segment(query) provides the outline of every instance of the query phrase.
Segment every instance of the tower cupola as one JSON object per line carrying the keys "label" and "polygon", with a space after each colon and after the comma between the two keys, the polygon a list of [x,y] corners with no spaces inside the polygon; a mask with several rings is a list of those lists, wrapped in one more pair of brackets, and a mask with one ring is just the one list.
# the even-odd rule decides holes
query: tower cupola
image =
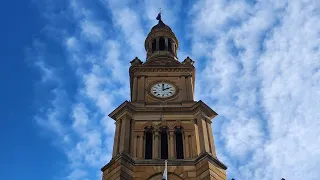
{"label": "tower cupola", "polygon": [[164,23],[161,18],[161,14],[159,13],[157,18],[158,22],[158,24],[152,27],[152,28],[147,37],[145,41],[145,48],[147,52],[147,60],[153,59],[157,57],[163,56],[171,58],[177,60],[178,41],[175,35],[169,26]]}

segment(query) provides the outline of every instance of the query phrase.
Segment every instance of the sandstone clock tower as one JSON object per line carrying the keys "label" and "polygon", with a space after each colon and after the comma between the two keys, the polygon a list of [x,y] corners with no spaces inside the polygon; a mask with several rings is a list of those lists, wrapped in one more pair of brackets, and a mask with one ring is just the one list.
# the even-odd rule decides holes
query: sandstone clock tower
{"label": "sandstone clock tower", "polygon": [[101,169],[103,173],[102,180],[161,180],[164,167],[164,161],[168,159],[168,180],[180,180],[184,179],[193,180],[226,180],[226,166],[218,160],[216,154],[213,135],[211,125],[212,119],[218,114],[202,101],[194,101],[195,69],[193,65],[194,61],[188,57],[181,62],[178,61],[177,52],[179,46],[177,38],[169,26],[163,23],[160,16],[158,24],[152,28],[145,41],[146,56],[146,61],[144,62],[137,58],[133,59],[129,70],[130,78],[131,101],[125,101],[111,113],[109,115],[116,123],[116,129],[115,133],[112,160]]}

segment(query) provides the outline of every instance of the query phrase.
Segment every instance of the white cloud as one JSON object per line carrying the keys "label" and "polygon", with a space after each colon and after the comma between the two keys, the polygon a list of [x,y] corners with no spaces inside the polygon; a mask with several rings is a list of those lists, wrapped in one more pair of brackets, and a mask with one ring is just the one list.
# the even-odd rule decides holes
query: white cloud
{"label": "white cloud", "polygon": [[105,3],[106,8],[111,11],[112,15],[112,19],[115,27],[118,28],[123,36],[122,40],[129,45],[128,48],[130,48],[130,54],[135,55],[132,57],[124,56],[124,57],[133,59],[135,56],[142,57],[144,56],[144,45],[143,43],[145,38],[143,30],[141,23],[141,21],[136,11],[132,9],[127,6],[128,3],[124,1],[118,2],[111,0],[106,0]]}
{"label": "white cloud", "polygon": [[84,106],[84,104],[80,103],[74,106],[72,115],[74,120],[73,124],[72,125],[74,129],[79,130],[80,130],[79,134],[83,133],[84,130],[85,132],[84,128],[86,128],[89,122],[88,114],[88,110]]}
{"label": "white cloud", "polygon": [[85,39],[91,41],[99,41],[103,40],[104,35],[103,25],[102,23],[94,22],[95,21],[85,19],[80,23],[81,31]]}
{"label": "white cloud", "polygon": [[[55,134],[69,134],[71,135],[59,137],[60,141],[69,143],[63,148],[68,158],[70,171],[66,178],[74,180],[95,178],[89,173],[93,172],[101,178],[100,169],[103,165],[109,161],[112,149],[110,142],[113,142],[114,125],[113,121],[106,116],[114,107],[114,99],[122,99],[128,96],[128,90],[124,91],[122,89],[127,89],[129,81],[124,76],[128,75],[123,72],[123,67],[128,67],[129,61],[131,60],[119,62],[119,43],[107,38],[107,34],[101,29],[103,24],[107,23],[93,17],[94,13],[83,5],[81,2],[71,1],[68,11],[70,11],[73,17],[64,17],[70,21],[70,18],[75,18],[73,23],[76,25],[73,33],[69,34],[63,33],[56,33],[62,35],[60,38],[56,38],[61,40],[60,45],[65,48],[66,56],[66,60],[75,74],[77,82],[71,82],[78,87],[74,95],[67,94],[75,99],[70,109],[61,118],[59,114],[62,108],[67,105],[63,101],[55,106],[55,102],[51,103],[54,107],[53,111],[45,108],[44,112],[39,112],[42,121],[38,120],[39,125],[45,124],[47,128],[53,129]],[[94,45],[96,51],[87,51],[88,44]],[[53,98],[57,100],[65,97],[60,93]],[[60,74],[52,71],[54,76],[56,76],[63,80]],[[65,122],[64,119],[71,117],[72,122]],[[114,89],[120,86],[120,91],[114,93]],[[57,31],[66,32],[66,29],[54,29]],[[44,70],[49,70],[50,66],[46,69],[42,68],[43,74],[46,75]],[[55,84],[61,89],[63,89],[60,84]],[[56,28],[53,25],[52,29]],[[123,65],[124,62],[128,65]],[[123,88],[125,84],[127,87]]]}
{"label": "white cloud", "polygon": [[[200,46],[205,46],[211,53],[206,53],[207,62],[205,70],[201,72],[199,85],[207,87],[197,89],[202,91],[198,93],[200,98],[206,97],[212,100],[217,111],[225,122],[222,126],[221,134],[224,138],[222,140],[228,153],[224,152],[234,167],[236,163],[232,159],[237,161],[238,170],[233,169],[231,173],[237,179],[279,179],[283,176],[287,179],[314,179],[319,176],[317,169],[319,169],[319,138],[318,121],[320,114],[316,107],[320,106],[319,83],[319,48],[320,43],[319,38],[320,27],[316,22],[319,17],[314,10],[320,7],[315,1],[291,1],[286,3],[282,1],[266,1],[248,5],[246,1],[229,2],[215,1],[201,1],[194,7],[194,14],[199,13],[195,18],[193,31],[199,35],[192,40]],[[216,8],[215,17],[208,12]],[[201,55],[196,53],[196,46],[193,46],[196,57]],[[201,13],[199,7],[207,7]],[[215,37],[210,45],[208,39]],[[246,153],[251,156],[244,159]],[[213,84],[203,84],[208,81]]]}
{"label": "white cloud", "polygon": [[83,170],[75,169],[76,170],[72,170],[72,172],[68,177],[69,180],[71,180],[82,179],[88,175],[87,171]]}
{"label": "white cloud", "polygon": [[[318,130],[320,114],[317,107],[320,107],[320,81],[319,62],[320,52],[314,48],[320,46],[319,36],[320,30],[320,25],[315,22],[320,18],[314,11],[320,4],[310,1],[302,3],[292,1],[288,6],[282,19],[282,24],[274,30],[273,36],[266,41],[266,50],[260,60],[259,70],[263,79],[262,84],[262,95],[264,108],[267,115],[270,134],[270,140],[266,147],[266,153],[270,160],[270,167],[274,172],[275,175],[283,173],[290,179],[316,179],[319,175],[317,169],[319,169],[320,139],[320,131]],[[297,166],[297,164],[302,164],[302,166]]]}
{"label": "white cloud", "polygon": [[262,139],[263,133],[261,132],[261,128],[258,120],[254,119],[236,119],[238,120],[234,121],[224,126],[226,126],[223,133],[227,134],[226,139],[225,146],[226,144],[226,149],[232,153],[229,154],[234,154],[237,156],[233,158],[246,159],[245,156],[248,150],[254,150],[259,147],[260,147],[263,141]]}
{"label": "white cloud", "polygon": [[194,5],[193,5],[192,9],[189,14],[194,17],[193,21],[194,21],[192,25],[194,29],[194,37],[197,38],[196,34],[201,32],[201,36],[208,37],[213,37],[214,33],[220,30],[230,21],[245,20],[249,15],[250,11],[250,6],[244,1],[234,1],[212,0],[204,0],[198,2]]}
{"label": "white cloud", "polygon": [[[35,123],[41,127],[48,132],[53,133],[60,137],[59,143],[69,143],[69,137],[67,131],[62,122],[66,120],[65,117],[67,110],[66,105],[69,103],[66,91],[62,87],[61,79],[56,75],[59,72],[57,68],[53,68],[46,62],[47,54],[49,54],[46,45],[38,40],[34,40],[32,48],[27,49],[26,56],[27,62],[31,64],[39,71],[41,78],[41,85],[38,83],[35,84],[35,89],[42,94],[53,97],[48,103],[44,103],[37,113],[34,116]],[[42,84],[45,88],[40,88]],[[53,143],[58,143],[57,141]],[[38,104],[39,102],[35,102]]]}

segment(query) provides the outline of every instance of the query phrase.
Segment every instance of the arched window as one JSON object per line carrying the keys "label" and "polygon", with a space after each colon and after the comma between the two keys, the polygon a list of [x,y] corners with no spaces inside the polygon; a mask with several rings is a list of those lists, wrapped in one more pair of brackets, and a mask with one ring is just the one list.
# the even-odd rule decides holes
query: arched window
{"label": "arched window", "polygon": [[156,51],[156,40],[155,38],[152,42],[152,53]]}
{"label": "arched window", "polygon": [[152,154],[153,136],[152,129],[146,129],[145,132],[145,159],[152,159]]}
{"label": "arched window", "polygon": [[167,128],[161,128],[160,132],[161,136],[160,134],[161,142],[161,159],[168,159],[168,137]]}
{"label": "arched window", "polygon": [[170,38],[168,41],[168,51],[172,53],[172,40]]}
{"label": "arched window", "polygon": [[176,158],[179,159],[184,159],[183,143],[183,137],[181,128],[177,128],[175,129],[176,145]]}
{"label": "arched window", "polygon": [[165,38],[164,37],[160,37],[159,40],[159,50],[165,50]]}

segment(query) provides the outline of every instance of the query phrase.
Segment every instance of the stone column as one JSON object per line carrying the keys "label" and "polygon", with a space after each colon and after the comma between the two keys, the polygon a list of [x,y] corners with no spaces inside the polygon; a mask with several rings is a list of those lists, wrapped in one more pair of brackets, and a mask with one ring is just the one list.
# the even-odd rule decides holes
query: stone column
{"label": "stone column", "polygon": [[191,75],[190,76],[190,83],[191,95],[191,99],[193,102],[194,98],[194,88],[193,79]]}
{"label": "stone column", "polygon": [[175,44],[173,40],[171,43],[172,54],[175,56],[176,55],[175,52]]}
{"label": "stone column", "polygon": [[174,131],[169,131],[169,137],[168,135],[169,141],[168,140],[169,153],[168,151],[169,155],[169,159],[171,159],[175,158],[174,149],[175,145],[174,144]]}
{"label": "stone column", "polygon": [[156,40],[156,51],[159,51],[159,37],[157,37]]}
{"label": "stone column", "polygon": [[137,149],[138,145],[137,147],[138,142],[137,133],[134,133],[133,142],[133,148],[132,153],[133,151],[132,155],[135,159],[137,156]]}
{"label": "stone column", "polygon": [[200,148],[201,150],[200,146],[199,129],[197,124],[197,120],[195,118],[194,123],[194,134],[192,136],[192,148],[194,151],[193,156],[194,154],[194,157],[198,156],[200,153]]}
{"label": "stone column", "polygon": [[174,44],[175,55],[177,56],[177,53],[178,49],[177,44]]}
{"label": "stone column", "polygon": [[132,119],[131,118],[130,124],[130,128],[129,143],[130,141],[129,148],[129,152],[131,156],[134,156],[134,151],[133,153],[134,149],[134,145],[136,142],[136,135],[134,131],[135,129],[135,121]]}
{"label": "stone column", "polygon": [[159,132],[157,131],[154,132],[154,136],[153,149],[154,159],[157,159],[161,158],[159,156]]}
{"label": "stone column", "polygon": [[[149,41],[149,42],[147,50],[147,53],[150,53],[152,52],[152,45],[153,40]],[[150,51],[151,51],[151,52],[150,52]]]}
{"label": "stone column", "polygon": [[144,132],[139,132],[138,135],[139,136],[138,140],[139,138],[138,143],[138,149],[137,147],[138,155],[138,159],[142,159],[143,157],[143,151],[144,147],[143,146]]}
{"label": "stone column", "polygon": [[114,139],[113,153],[112,157],[114,157],[118,154],[119,150],[119,139],[120,131],[119,133],[121,125],[121,121],[120,119],[115,122],[116,126],[115,134]]}
{"label": "stone column", "polygon": [[140,76],[138,80],[138,88],[140,90],[136,93],[138,93],[138,101],[144,101],[145,91],[145,76]]}
{"label": "stone column", "polygon": [[200,114],[200,115],[197,116],[197,121],[199,138],[200,146],[200,152],[210,152],[209,143],[207,128],[206,123],[207,123],[205,117]]}
{"label": "stone column", "polygon": [[211,152],[214,157],[216,157],[216,153],[214,141],[214,137],[213,135],[211,123],[207,123],[208,134],[210,147]]}
{"label": "stone column", "polygon": [[132,96],[132,101],[136,101],[137,99],[137,78],[138,77],[134,76],[133,81]]}
{"label": "stone column", "polygon": [[189,138],[189,133],[186,133],[185,136],[184,144],[184,148],[185,158],[190,158],[190,154],[189,149],[190,151]]}
{"label": "stone column", "polygon": [[200,154],[199,150],[199,146],[197,142],[197,137],[196,135],[192,135],[191,138],[192,145],[191,143],[192,156],[193,158],[198,156]]}
{"label": "stone column", "polygon": [[185,80],[186,86],[187,101],[188,100],[193,100],[193,95],[192,80],[192,76],[190,75],[185,77],[186,81]]}
{"label": "stone column", "polygon": [[168,51],[168,39],[169,38],[165,37],[165,50]]}
{"label": "stone column", "polygon": [[192,135],[190,135],[188,136],[189,150],[190,154],[190,158],[192,158],[194,155],[192,147]]}
{"label": "stone column", "polygon": [[180,79],[181,84],[182,88],[181,86],[181,90],[180,94],[181,92],[181,98],[179,94],[179,96],[181,100],[187,100],[186,87],[186,80],[185,76],[181,76]]}
{"label": "stone column", "polygon": [[123,153],[129,153],[130,151],[129,147],[130,141],[130,136],[131,138],[130,131],[130,125],[131,117],[127,114],[126,114],[121,117],[122,122],[121,125],[120,140],[119,149],[119,153],[125,152]]}

